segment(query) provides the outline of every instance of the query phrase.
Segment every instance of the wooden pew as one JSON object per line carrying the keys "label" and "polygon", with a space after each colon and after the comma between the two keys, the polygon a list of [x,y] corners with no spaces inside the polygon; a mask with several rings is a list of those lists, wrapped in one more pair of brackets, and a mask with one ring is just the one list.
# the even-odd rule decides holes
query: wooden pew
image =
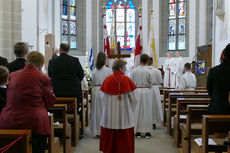
{"label": "wooden pew", "polygon": [[164,89],[163,92],[163,124],[165,127],[167,119],[166,110],[168,108],[169,94],[172,93],[179,93],[186,92],[201,93],[207,93],[207,90],[186,90],[170,89]]}
{"label": "wooden pew", "polygon": [[169,96],[168,106],[167,115],[167,130],[169,134],[170,135],[174,134],[173,133],[171,129],[172,129],[171,125],[172,121],[171,123],[171,117],[173,117],[176,113],[176,109],[177,101],[176,103],[177,98],[209,98],[209,97],[208,93],[193,93],[189,92],[189,93],[184,92],[182,93],[170,93]]}
{"label": "wooden pew", "polygon": [[[31,138],[31,131],[29,130],[19,130],[5,129],[7,130],[2,129],[1,131],[0,129],[0,149],[11,143],[17,139],[22,136],[23,137],[19,140],[13,145],[9,148],[8,149],[5,153],[32,153]],[[1,150],[0,150],[1,152],[5,149]]]}
{"label": "wooden pew", "polygon": [[210,135],[214,135],[215,133],[219,133],[227,135],[230,130],[230,115],[203,115],[202,122],[202,144],[201,148],[196,142],[195,149],[196,147],[196,152],[199,153],[218,152],[227,152],[227,145],[224,145],[224,140],[218,139],[213,139],[214,143],[215,141],[217,145],[210,145],[208,144],[209,138]]}
{"label": "wooden pew", "polygon": [[55,137],[54,134],[54,119],[53,114],[50,114],[49,117],[50,123],[51,133],[48,139],[48,153],[59,153],[60,144],[59,139],[60,138]]}
{"label": "wooden pew", "polygon": [[183,153],[191,153],[191,136],[195,134],[201,134],[202,124],[202,115],[208,113],[208,105],[187,105],[187,109],[186,124],[183,124],[182,127],[182,147]]}
{"label": "wooden pew", "polygon": [[181,123],[185,123],[186,119],[186,115],[187,111],[186,112],[187,105],[205,105],[209,104],[210,100],[210,98],[177,98],[176,114],[174,118],[174,141],[177,147],[180,147],[181,139],[181,134],[180,125]]}
{"label": "wooden pew", "polygon": [[66,153],[70,153],[71,151],[71,127],[68,123],[67,114],[67,105],[63,104],[55,104],[51,109],[50,107],[48,111],[54,114],[54,121],[57,122],[57,121],[61,123],[60,125],[54,126],[55,135],[59,135],[60,136],[59,134],[62,133],[61,136],[63,138],[63,152]]}
{"label": "wooden pew", "polygon": [[72,97],[68,98],[64,97],[59,97],[57,98],[56,99],[56,104],[68,104],[66,105],[71,106],[72,110],[73,111],[68,111],[69,113],[67,114],[68,122],[71,123],[72,127],[71,130],[72,146],[76,146],[79,141],[80,124],[79,119],[79,115],[77,115],[77,107],[76,102],[77,104],[77,99]]}

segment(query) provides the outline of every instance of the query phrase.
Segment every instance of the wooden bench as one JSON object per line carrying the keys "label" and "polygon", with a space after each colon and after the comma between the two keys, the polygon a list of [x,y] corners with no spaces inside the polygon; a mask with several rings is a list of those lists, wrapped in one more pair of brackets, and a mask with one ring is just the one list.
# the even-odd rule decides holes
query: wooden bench
{"label": "wooden bench", "polygon": [[55,136],[59,136],[60,138],[60,132],[61,134],[61,138],[63,138],[63,152],[66,153],[70,153],[71,149],[71,127],[68,123],[67,114],[67,105],[63,104],[55,104],[53,107],[49,108],[49,110],[48,111],[54,114],[54,121],[57,122],[57,121],[62,123],[54,127]]}
{"label": "wooden bench", "polygon": [[48,153],[59,153],[60,143],[59,138],[55,137],[54,134],[54,119],[53,114],[51,114],[49,115],[50,125],[51,133],[48,139]]}
{"label": "wooden bench", "polygon": [[187,105],[205,105],[209,104],[210,100],[210,98],[177,98],[176,115],[174,117],[174,141],[177,147],[180,147],[181,139],[181,134],[180,125],[181,123],[185,123],[186,119],[187,110],[186,112]]}
{"label": "wooden bench", "polygon": [[207,93],[207,90],[186,90],[170,89],[166,90],[168,89],[164,90],[163,91],[163,124],[165,127],[167,119],[166,110],[168,108],[169,94],[172,93],[182,93],[186,92],[201,93]]}
{"label": "wooden bench", "polygon": [[169,134],[169,135],[173,135],[172,127],[171,123],[172,124],[171,118],[176,114],[176,108],[177,102],[177,98],[209,98],[209,97],[208,93],[198,93],[184,92],[182,93],[170,93],[169,96],[168,106],[167,115],[167,130]]}
{"label": "wooden bench", "polygon": [[85,115],[85,126],[88,126],[89,124],[89,118],[90,120],[89,116],[89,112],[90,114],[89,109],[89,91],[87,90],[83,90],[83,94],[84,98],[83,96],[84,103]]}
{"label": "wooden bench", "polygon": [[230,115],[203,115],[202,122],[202,144],[201,146],[196,143],[195,148],[197,153],[201,153],[216,152],[227,152],[227,145],[224,144],[225,139],[211,139],[218,145],[211,145],[207,142],[210,141],[210,138],[209,138],[212,134],[212,136],[217,133],[221,133],[222,134],[227,135],[230,130]]}
{"label": "wooden bench", "polygon": [[[13,130],[5,129],[7,130],[2,129],[1,131],[0,129],[0,149],[1,149],[7,145],[11,143],[20,137],[23,137],[19,140],[15,143],[15,144],[8,148],[8,150],[4,153],[32,153],[31,138],[31,131],[29,130],[17,130],[11,129]],[[1,150],[0,150],[1,152],[5,149]]]}
{"label": "wooden bench", "polygon": [[66,104],[71,107],[72,110],[70,111],[68,111],[67,118],[68,118],[68,122],[71,123],[72,129],[71,127],[72,131],[71,129],[72,146],[76,146],[77,145],[79,141],[79,137],[80,127],[79,115],[77,115],[77,99],[75,98],[58,97],[60,98],[56,98],[56,104]]}
{"label": "wooden bench", "polygon": [[182,147],[183,153],[191,153],[191,136],[194,135],[201,134],[202,124],[202,115],[207,114],[208,112],[208,105],[187,105],[187,109],[186,124],[184,124],[181,126],[182,130]]}

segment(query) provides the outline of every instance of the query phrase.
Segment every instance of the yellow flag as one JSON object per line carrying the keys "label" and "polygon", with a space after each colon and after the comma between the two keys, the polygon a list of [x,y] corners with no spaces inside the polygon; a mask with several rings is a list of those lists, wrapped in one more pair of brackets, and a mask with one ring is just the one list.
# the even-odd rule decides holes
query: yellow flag
{"label": "yellow flag", "polygon": [[[152,56],[154,61],[153,60],[154,64],[154,67],[157,68],[158,68],[158,59],[155,48],[155,43],[154,34],[153,25],[150,26],[149,42],[149,46],[150,56]],[[151,25],[153,23],[152,19],[151,21]]]}

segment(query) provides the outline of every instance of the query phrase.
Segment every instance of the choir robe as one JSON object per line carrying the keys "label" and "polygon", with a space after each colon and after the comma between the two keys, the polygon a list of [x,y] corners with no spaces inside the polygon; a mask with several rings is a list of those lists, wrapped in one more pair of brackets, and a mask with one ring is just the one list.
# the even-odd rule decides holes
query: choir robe
{"label": "choir robe", "polygon": [[160,90],[159,88],[162,81],[161,71],[151,66],[148,66],[149,72],[151,73],[153,80],[152,88],[151,88],[153,95],[153,105],[152,110],[153,116],[152,114],[153,120],[152,122],[153,124],[160,123],[163,119],[162,107],[161,103]]}
{"label": "choir robe", "polygon": [[[137,88],[130,78],[126,76],[119,72],[114,72],[112,75],[107,77],[101,86],[101,90],[104,94],[103,98],[104,102],[103,113],[102,112],[101,123],[100,151],[107,153],[134,153],[134,125],[133,112],[135,108],[136,104],[136,99],[134,91]],[[120,83],[120,89],[118,88]],[[118,98],[121,97],[121,99]]]}
{"label": "choir robe", "polygon": [[137,90],[136,88],[135,93],[137,97],[137,104],[134,115],[135,119],[135,131],[138,132],[150,132],[152,129],[152,109],[153,101],[152,103],[153,95],[151,89],[153,82],[151,75],[152,74],[148,72],[148,70],[147,66],[138,66],[138,67],[134,69],[131,73],[131,78],[136,86],[137,86]]}
{"label": "choir robe", "polygon": [[96,67],[94,70],[92,74],[92,81],[93,85],[92,92],[92,99],[91,112],[91,116],[90,129],[93,135],[100,135],[100,124],[102,112],[104,104],[103,103],[103,95],[104,95],[102,91],[100,90],[101,86],[104,81],[106,77],[112,74],[112,70],[108,68],[105,66],[103,66],[99,71]]}
{"label": "choir robe", "polygon": [[184,63],[182,58],[181,56],[179,57],[174,58],[172,63],[171,72],[172,78],[171,87],[176,88],[178,88],[178,80],[180,80],[183,74]]}
{"label": "choir robe", "polygon": [[[164,74],[164,87],[171,87],[172,78],[171,71],[172,64],[173,60],[173,58],[166,58],[165,62],[163,66]],[[169,67],[169,70],[167,70],[167,67]]]}
{"label": "choir robe", "polygon": [[196,88],[197,81],[196,78],[195,74],[194,74],[191,72],[185,72],[179,81],[179,83],[178,88],[182,90],[185,89],[191,90]]}

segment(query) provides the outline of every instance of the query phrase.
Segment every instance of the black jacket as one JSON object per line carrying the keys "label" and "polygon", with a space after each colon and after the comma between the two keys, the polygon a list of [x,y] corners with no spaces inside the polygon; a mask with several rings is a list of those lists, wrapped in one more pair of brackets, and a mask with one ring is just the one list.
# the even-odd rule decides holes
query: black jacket
{"label": "black jacket", "polygon": [[6,103],[6,96],[7,88],[1,88],[0,86],[0,112],[1,112]]}
{"label": "black jacket", "polygon": [[230,114],[230,108],[228,100],[230,89],[230,63],[223,63],[210,69],[207,80],[207,89],[209,94],[211,98],[211,101],[209,105],[209,113],[212,114],[221,114]]}
{"label": "black jacket", "polygon": [[0,66],[6,66],[8,63],[7,59],[2,57],[0,57]]}
{"label": "black jacket", "polygon": [[26,59],[22,58],[17,58],[17,59],[7,65],[8,68],[10,73],[15,72],[15,71],[23,69],[26,63]]}
{"label": "black jacket", "polygon": [[53,60],[50,64],[51,64],[48,68],[49,75],[51,78],[52,83],[54,90],[55,95],[58,97],[77,97],[81,96],[81,82],[84,76],[84,72],[78,58],[70,56],[66,54],[61,54],[61,55]]}

